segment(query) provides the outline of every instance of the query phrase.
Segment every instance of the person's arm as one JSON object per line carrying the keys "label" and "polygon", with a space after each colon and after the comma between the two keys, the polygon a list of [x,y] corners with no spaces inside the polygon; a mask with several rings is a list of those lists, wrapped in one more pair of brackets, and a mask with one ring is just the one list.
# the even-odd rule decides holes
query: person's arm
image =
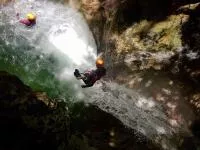
{"label": "person's arm", "polygon": [[27,25],[31,24],[30,23],[27,19],[22,19],[18,21],[21,23]]}

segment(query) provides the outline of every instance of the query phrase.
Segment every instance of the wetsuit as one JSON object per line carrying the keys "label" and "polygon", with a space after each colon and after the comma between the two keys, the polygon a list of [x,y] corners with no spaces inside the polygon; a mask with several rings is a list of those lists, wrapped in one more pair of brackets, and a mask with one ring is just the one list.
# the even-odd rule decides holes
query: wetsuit
{"label": "wetsuit", "polygon": [[84,88],[93,86],[96,81],[102,79],[100,78],[106,74],[106,69],[103,67],[99,68],[95,69],[97,70],[91,70],[84,72],[82,77],[80,78],[84,81],[85,85],[80,86],[83,88]]}
{"label": "wetsuit", "polygon": [[35,19],[34,21],[31,21],[27,19],[21,19],[19,22],[27,26],[32,26],[36,24],[36,23]]}

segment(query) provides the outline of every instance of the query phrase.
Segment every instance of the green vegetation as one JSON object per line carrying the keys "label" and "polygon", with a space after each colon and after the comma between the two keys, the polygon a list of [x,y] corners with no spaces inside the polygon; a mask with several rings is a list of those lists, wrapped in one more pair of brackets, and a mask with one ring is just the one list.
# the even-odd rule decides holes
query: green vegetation
{"label": "green vegetation", "polygon": [[143,20],[138,23],[136,23],[130,27],[125,30],[119,37],[116,44],[117,50],[119,53],[124,52],[129,52],[137,50],[142,51],[167,51],[165,50],[173,51],[182,46],[181,39],[181,26],[183,19],[185,20],[189,17],[185,15],[170,15],[166,20],[158,21],[160,22]]}

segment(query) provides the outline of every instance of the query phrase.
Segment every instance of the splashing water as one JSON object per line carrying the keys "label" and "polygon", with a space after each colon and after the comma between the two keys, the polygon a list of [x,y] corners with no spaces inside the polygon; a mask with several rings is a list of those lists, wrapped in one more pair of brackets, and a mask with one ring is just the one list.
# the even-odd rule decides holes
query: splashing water
{"label": "splashing water", "polygon": [[[0,69],[6,70],[15,74],[22,78],[26,83],[38,89],[38,88],[42,90],[51,88],[55,89],[56,93],[60,93],[58,89],[63,89],[65,87],[74,89],[74,86],[70,86],[72,81],[74,85],[80,83],[74,79],[73,72],[75,68],[79,68],[82,70],[93,67],[96,56],[96,45],[92,35],[84,19],[81,14],[69,7],[47,1],[30,1],[20,0],[1,8],[0,23],[1,21],[0,28],[0,58],[1,64]],[[20,24],[16,14],[19,14],[20,18],[24,18],[28,12],[34,12],[37,16],[37,24],[31,28],[25,27],[24,25]],[[60,87],[59,88],[57,82],[62,82]]]}

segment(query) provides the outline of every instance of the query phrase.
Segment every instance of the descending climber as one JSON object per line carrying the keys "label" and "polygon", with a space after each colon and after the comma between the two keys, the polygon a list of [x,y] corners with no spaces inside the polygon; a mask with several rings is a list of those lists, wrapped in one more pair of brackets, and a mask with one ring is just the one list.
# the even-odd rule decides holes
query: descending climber
{"label": "descending climber", "polygon": [[106,69],[104,67],[104,61],[100,58],[99,57],[96,61],[96,69],[94,70],[90,70],[83,72],[85,73],[80,73],[78,69],[75,69],[74,75],[78,80],[81,79],[84,81],[85,85],[81,85],[82,88],[90,87],[93,86],[96,81],[102,79],[100,78],[106,74]]}
{"label": "descending climber", "polygon": [[[19,22],[25,25],[30,27],[31,26],[35,25],[36,23],[36,15],[32,13],[28,13],[26,16],[26,19],[21,19]],[[19,14],[17,14],[17,17],[19,17]]]}

